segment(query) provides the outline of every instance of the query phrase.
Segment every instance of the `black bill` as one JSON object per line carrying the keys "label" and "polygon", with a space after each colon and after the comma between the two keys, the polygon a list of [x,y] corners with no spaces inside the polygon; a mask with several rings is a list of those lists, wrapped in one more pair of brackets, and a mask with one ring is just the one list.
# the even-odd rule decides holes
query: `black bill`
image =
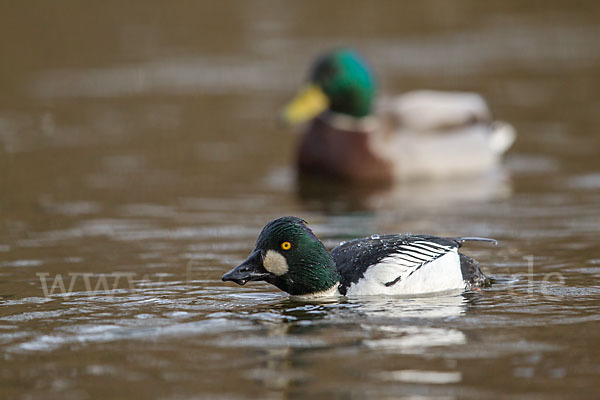
{"label": "black bill", "polygon": [[241,285],[243,285],[249,281],[256,281],[263,280],[270,275],[264,268],[262,264],[262,258],[260,250],[254,250],[244,262],[227,273],[222,276],[222,281],[231,281]]}

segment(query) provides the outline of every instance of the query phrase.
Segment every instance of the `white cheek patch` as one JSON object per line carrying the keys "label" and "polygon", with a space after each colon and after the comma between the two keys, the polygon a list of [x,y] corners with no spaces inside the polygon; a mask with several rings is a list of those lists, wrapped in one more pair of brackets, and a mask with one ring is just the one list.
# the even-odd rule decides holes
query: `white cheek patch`
{"label": "white cheek patch", "polygon": [[281,276],[288,272],[289,268],[286,260],[284,256],[278,252],[273,250],[268,250],[264,258],[263,263],[264,268],[269,272],[277,276]]}

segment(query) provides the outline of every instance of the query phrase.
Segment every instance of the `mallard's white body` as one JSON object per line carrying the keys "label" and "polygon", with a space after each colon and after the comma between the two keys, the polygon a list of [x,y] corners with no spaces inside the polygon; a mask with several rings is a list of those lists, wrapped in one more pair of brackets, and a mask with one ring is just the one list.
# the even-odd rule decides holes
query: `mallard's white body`
{"label": "mallard's white body", "polygon": [[396,180],[407,180],[425,178],[438,179],[442,178],[471,176],[484,174],[492,170],[500,163],[502,156],[514,143],[516,136],[515,129],[507,122],[493,121],[490,110],[483,98],[479,94],[462,92],[444,92],[423,90],[410,92],[394,98],[380,101],[375,115],[359,119],[345,115],[328,112],[322,117],[326,123],[338,130],[350,132],[363,132],[368,135],[368,145],[372,154],[389,163],[393,169],[392,174]]}
{"label": "mallard's white body", "polygon": [[390,121],[389,128],[396,144],[388,147],[388,156],[396,159],[396,176],[401,179],[421,178],[426,177],[439,178],[474,175],[491,170],[499,163],[504,152],[510,148],[516,137],[515,129],[506,122],[494,121],[488,106],[484,99],[476,93],[456,92],[446,92],[422,90],[410,92],[387,101],[383,101],[380,106],[383,120]]}

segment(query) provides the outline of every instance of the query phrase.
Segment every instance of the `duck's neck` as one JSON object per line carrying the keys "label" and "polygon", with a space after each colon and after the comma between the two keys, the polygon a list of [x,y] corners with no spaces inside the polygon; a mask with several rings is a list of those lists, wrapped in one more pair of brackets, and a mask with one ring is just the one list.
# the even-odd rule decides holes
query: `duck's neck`
{"label": "duck's neck", "polygon": [[341,284],[338,282],[328,289],[322,291],[301,295],[296,295],[292,296],[301,300],[308,300],[321,298],[326,297],[340,296],[339,285]]}
{"label": "duck's neck", "polygon": [[376,117],[371,115],[363,117],[356,117],[349,115],[330,111],[326,111],[318,117],[322,121],[328,125],[338,130],[356,132],[375,132],[379,127],[379,123]]}
{"label": "duck's neck", "polygon": [[275,278],[270,282],[284,291],[294,296],[319,296],[330,295],[330,293],[337,292],[337,288],[340,282],[340,275],[333,259],[324,247],[311,252],[300,260],[301,266],[290,269],[285,277]]}

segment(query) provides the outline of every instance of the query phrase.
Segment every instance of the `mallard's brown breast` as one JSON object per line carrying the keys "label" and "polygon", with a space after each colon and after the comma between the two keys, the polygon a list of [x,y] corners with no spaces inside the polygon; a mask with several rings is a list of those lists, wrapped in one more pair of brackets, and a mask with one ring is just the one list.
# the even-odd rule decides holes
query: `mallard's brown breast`
{"label": "mallard's brown breast", "polygon": [[392,181],[394,169],[391,162],[376,154],[373,150],[371,133],[363,131],[354,131],[339,129],[328,124],[319,117],[312,121],[307,130],[302,136],[298,154],[298,164],[300,172],[319,175],[325,175],[349,180],[366,181]]}

